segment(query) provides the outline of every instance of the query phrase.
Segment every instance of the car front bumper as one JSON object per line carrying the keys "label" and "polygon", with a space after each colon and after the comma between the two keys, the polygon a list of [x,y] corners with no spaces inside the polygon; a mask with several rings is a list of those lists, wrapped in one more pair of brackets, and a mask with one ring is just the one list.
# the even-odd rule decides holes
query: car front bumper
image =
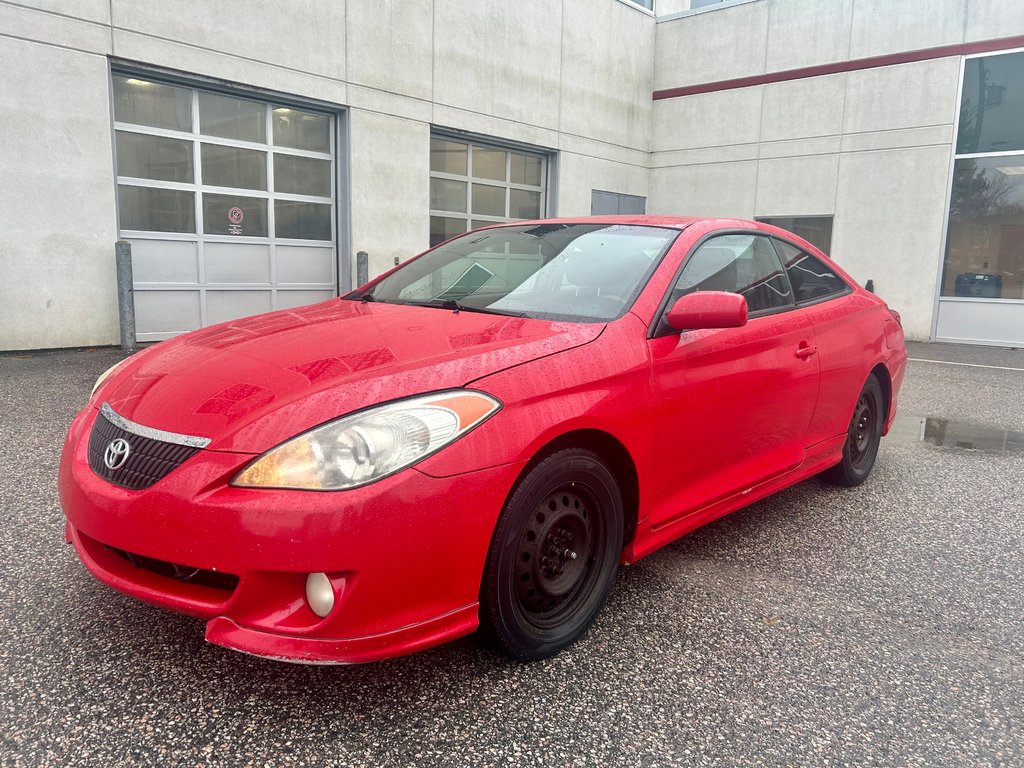
{"label": "car front bumper", "polygon": [[[264,657],[312,663],[351,663],[371,661],[412,652],[472,632],[478,624],[477,603],[486,552],[500,510],[522,462],[443,478],[429,476],[412,468],[365,487],[341,492],[327,492],[234,488],[227,483],[252,455],[202,450],[145,491],[126,490],[97,476],[88,465],[86,449],[96,411],[90,406],[75,418],[64,447],[59,474],[60,499],[67,518],[67,535],[87,569],[103,583],[146,602],[206,620],[207,641]],[[307,574],[325,572],[334,587],[334,609],[323,619],[311,610],[304,595]]]}

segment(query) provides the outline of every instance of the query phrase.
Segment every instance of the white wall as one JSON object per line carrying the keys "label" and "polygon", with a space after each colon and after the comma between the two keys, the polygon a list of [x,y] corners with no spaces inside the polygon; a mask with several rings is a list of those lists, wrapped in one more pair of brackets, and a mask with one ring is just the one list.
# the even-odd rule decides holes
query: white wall
{"label": "white wall", "polygon": [[[955,117],[960,57],[951,57],[654,101],[649,212],[744,216],[834,215],[832,256],[861,282],[872,279],[879,294],[901,312],[910,338],[927,339],[931,329]],[[965,0],[931,0],[926,4],[862,0],[804,3],[787,0],[763,0],[657,23],[656,89],[666,89],[1024,32],[1024,4],[985,0],[992,8],[983,14]],[[986,21],[991,12],[1004,20],[998,29]]]}
{"label": "white wall", "polygon": [[656,20],[648,13],[616,0],[526,0],[514,3],[481,3],[470,0],[306,0],[294,3],[260,0],[137,2],[133,0],[21,0],[0,0],[0,98],[11,107],[9,124],[0,135],[0,166],[6,174],[0,189],[0,269],[0,350],[117,343],[117,319],[112,258],[116,231],[107,57],[348,108],[350,249],[371,254],[371,276],[424,249],[428,244],[429,138],[431,125],[522,143],[558,153],[555,208],[559,215],[589,214],[591,188],[647,195]]}

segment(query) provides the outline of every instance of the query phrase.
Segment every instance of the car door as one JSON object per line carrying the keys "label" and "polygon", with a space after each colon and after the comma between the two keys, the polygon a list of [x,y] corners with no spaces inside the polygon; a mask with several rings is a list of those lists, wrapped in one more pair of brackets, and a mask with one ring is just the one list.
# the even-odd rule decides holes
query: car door
{"label": "car door", "polygon": [[799,313],[806,316],[814,329],[820,373],[819,396],[809,429],[809,439],[814,442],[845,434],[857,398],[865,382],[865,349],[877,342],[884,329],[879,325],[875,338],[864,334],[855,316],[871,311],[870,305],[864,305],[854,294],[852,288],[818,257],[779,238],[772,238],[791,283]]}
{"label": "car door", "polygon": [[700,290],[725,290],[746,296],[749,320],[744,327],[677,332],[668,327],[663,318],[655,318],[649,343],[654,392],[660,407],[655,436],[661,453],[650,519],[653,527],[696,511],[720,499],[746,491],[761,482],[797,467],[804,457],[805,436],[818,394],[818,370],[812,325],[795,308],[788,278],[768,237],[751,233],[728,233],[705,239],[688,257],[663,307],[662,316],[681,295]]}

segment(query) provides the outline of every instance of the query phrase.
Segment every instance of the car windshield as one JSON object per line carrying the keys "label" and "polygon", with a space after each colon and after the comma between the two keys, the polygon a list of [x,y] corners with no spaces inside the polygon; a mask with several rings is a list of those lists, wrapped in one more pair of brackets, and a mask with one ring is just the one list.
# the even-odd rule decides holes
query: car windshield
{"label": "car windshield", "polygon": [[476,231],[440,245],[367,289],[350,295],[351,299],[429,306],[576,322],[602,322],[615,319],[628,309],[677,235],[679,230],[655,227],[613,224],[537,224]]}

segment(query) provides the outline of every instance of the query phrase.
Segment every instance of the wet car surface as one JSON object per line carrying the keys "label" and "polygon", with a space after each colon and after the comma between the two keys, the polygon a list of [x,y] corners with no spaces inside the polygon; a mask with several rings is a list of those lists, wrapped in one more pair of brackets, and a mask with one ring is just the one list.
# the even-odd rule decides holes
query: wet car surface
{"label": "wet car surface", "polygon": [[[113,349],[0,356],[0,402],[4,407],[0,499],[7,520],[0,530],[0,667],[0,765],[111,765],[128,763],[264,765],[792,765],[1017,765],[1024,751],[1024,539],[1020,495],[1024,477],[1024,452],[985,449],[961,427],[1001,434],[1008,447],[1024,428],[1024,352],[912,345],[900,411],[918,431],[893,430],[867,483],[847,492],[810,480],[696,531],[619,573],[608,608],[585,639],[559,656],[527,667],[503,661],[469,638],[414,656],[353,669],[279,666],[204,644],[196,621],[138,603],[95,582],[59,542],[64,524],[52,482],[62,433],[96,375],[120,357]],[[919,439],[921,421],[946,422],[943,443]]]}

